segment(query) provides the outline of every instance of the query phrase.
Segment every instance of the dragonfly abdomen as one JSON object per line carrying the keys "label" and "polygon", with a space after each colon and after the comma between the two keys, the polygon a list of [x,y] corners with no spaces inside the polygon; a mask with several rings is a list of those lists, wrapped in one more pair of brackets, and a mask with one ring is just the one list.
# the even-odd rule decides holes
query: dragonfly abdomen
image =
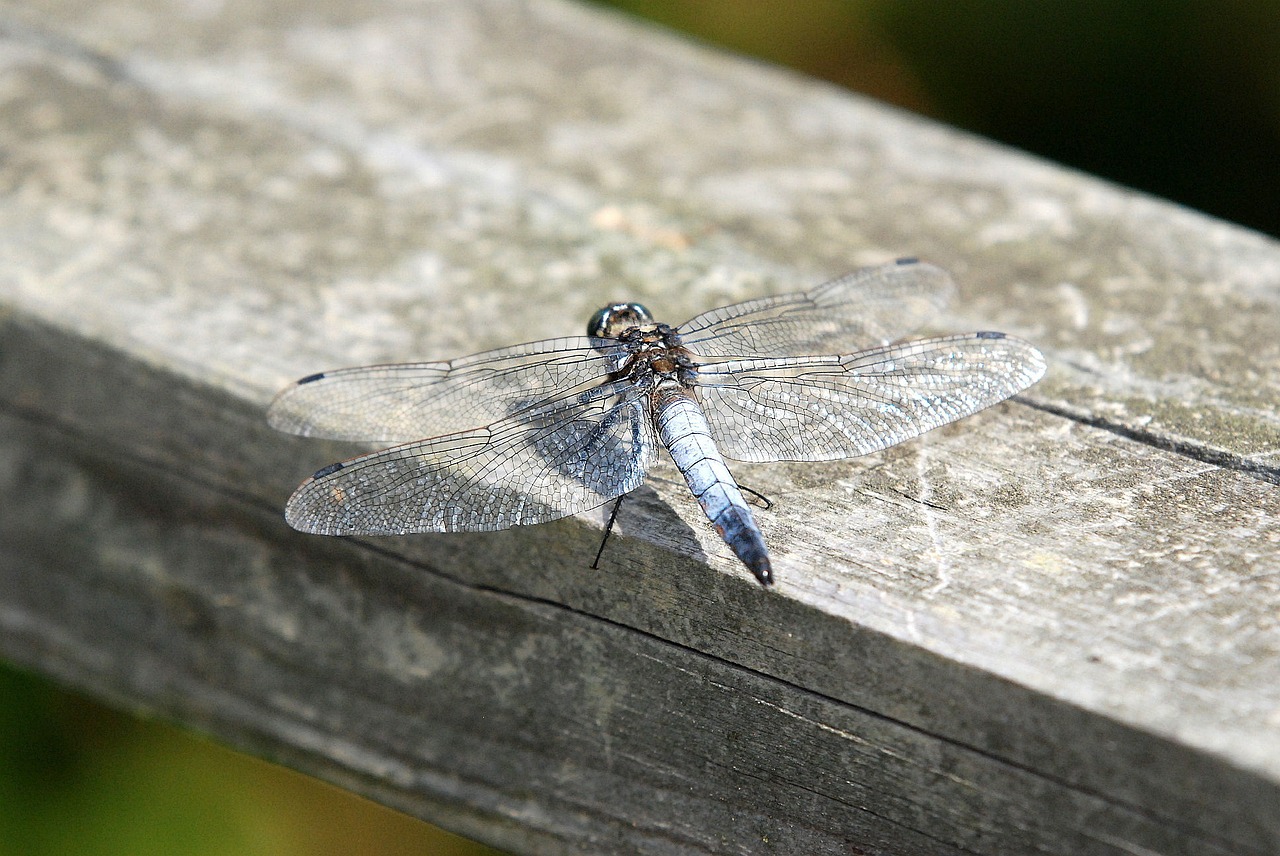
{"label": "dragonfly abdomen", "polygon": [[653,410],[655,423],[659,436],[704,512],[728,546],[765,586],[772,583],[771,564],[762,535],[738,486],[719,452],[701,408],[688,390],[682,387],[656,390]]}

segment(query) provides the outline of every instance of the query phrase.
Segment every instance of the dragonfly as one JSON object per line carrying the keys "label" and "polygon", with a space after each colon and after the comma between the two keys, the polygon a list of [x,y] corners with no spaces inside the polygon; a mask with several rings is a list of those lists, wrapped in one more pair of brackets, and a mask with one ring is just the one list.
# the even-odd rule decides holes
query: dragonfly
{"label": "dragonfly", "polygon": [[747,501],[725,462],[828,461],[873,453],[994,405],[1034,384],[1045,372],[1045,358],[1033,345],[1013,336],[990,330],[900,342],[944,307],[956,288],[948,274],[934,265],[907,258],[855,272],[806,291],[759,298],[707,311],[676,327],[660,323],[639,303],[614,303],[594,313],[585,335],[542,340],[444,361],[364,366],[308,375],[282,391],[268,408],[270,425],[296,435],[396,445],[324,467],[301,484],[286,503],[285,520],[298,531],[328,535],[399,535],[429,532],[491,531],[551,521],[620,500],[642,484],[664,446],[715,530],[762,586],[774,582],[770,554]]}

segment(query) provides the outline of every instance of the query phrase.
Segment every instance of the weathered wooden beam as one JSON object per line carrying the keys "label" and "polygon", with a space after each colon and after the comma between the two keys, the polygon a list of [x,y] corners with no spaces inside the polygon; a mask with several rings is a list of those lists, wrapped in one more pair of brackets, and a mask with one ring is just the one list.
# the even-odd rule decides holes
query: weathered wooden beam
{"label": "weathered wooden beam", "polygon": [[[937,127],[826,87],[685,44],[626,21],[562,2],[174,5],[142,0],[80,8],[39,0],[0,12],[0,496],[0,653],[126,707],[149,710],[497,845],[524,852],[1269,853],[1280,847],[1280,586],[1279,247],[1276,242]],[[493,534],[350,540],[301,536],[284,526],[279,509],[296,481],[351,449],[276,435],[262,420],[271,393],[294,376],[339,365],[442,357],[580,330],[591,310],[612,298],[640,299],[670,322],[736,299],[811,286],[824,276],[900,254],[920,254],[955,271],[963,295],[945,329],[1003,328],[1037,341],[1052,361],[1046,380],[1016,401],[868,459],[825,464],[737,465],[737,477],[776,501],[760,520],[775,557],[776,588],[762,591],[708,528],[671,467],[662,468],[624,509],[602,570],[590,571],[600,516]]]}

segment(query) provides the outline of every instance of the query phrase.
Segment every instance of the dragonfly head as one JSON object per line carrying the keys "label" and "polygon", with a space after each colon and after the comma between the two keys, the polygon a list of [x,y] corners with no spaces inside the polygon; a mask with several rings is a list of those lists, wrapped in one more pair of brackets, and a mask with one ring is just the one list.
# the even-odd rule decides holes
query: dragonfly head
{"label": "dragonfly head", "polygon": [[598,338],[618,338],[629,329],[648,326],[654,323],[651,313],[642,305],[637,303],[616,303],[602,308],[592,315],[587,328],[587,335]]}

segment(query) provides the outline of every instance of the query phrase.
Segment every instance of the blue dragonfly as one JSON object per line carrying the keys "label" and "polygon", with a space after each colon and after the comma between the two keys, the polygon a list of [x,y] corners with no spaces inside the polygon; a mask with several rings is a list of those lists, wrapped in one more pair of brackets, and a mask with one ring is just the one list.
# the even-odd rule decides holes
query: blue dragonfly
{"label": "blue dragonfly", "polygon": [[1046,370],[1042,353],[1023,340],[998,332],[976,332],[901,342],[897,340],[941,310],[955,289],[949,276],[938,267],[909,258],[850,274],[807,291],[760,298],[708,311],[677,327],[656,322],[640,303],[613,303],[594,314],[585,336],[543,340],[445,361],[357,367],[308,375],[278,394],[268,412],[271,426],[297,435],[398,445],[325,467],[301,484],[286,505],[286,519],[296,530],[329,535],[395,535],[426,532],[488,531],[547,522],[617,500],[639,487],[665,447],[716,531],[762,585],[772,584],[773,572],[765,541],[725,459],[751,462],[835,460],[881,450],[1000,402],[1034,384]]}

